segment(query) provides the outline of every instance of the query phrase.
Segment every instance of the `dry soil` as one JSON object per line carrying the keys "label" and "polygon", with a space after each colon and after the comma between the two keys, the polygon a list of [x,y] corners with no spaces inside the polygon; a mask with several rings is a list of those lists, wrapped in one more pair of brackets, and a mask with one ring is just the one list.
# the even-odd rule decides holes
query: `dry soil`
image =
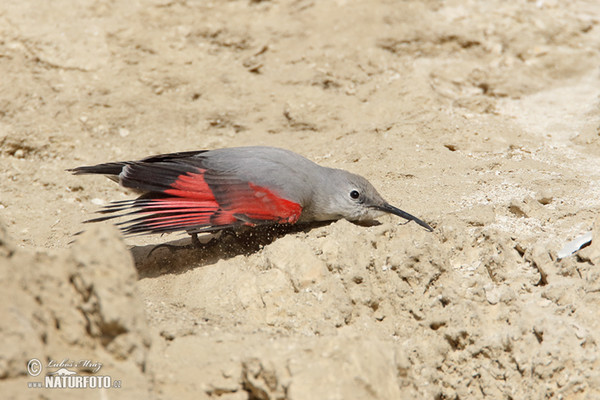
{"label": "dry soil", "polygon": [[[49,1],[3,1],[0,6],[0,388],[3,398],[196,399],[569,399],[600,398],[600,239],[576,255],[558,261],[556,253],[569,240],[593,229],[600,205],[600,3],[595,0],[310,1],[61,0]],[[141,158],[152,154],[257,144],[289,148],[323,165],[347,169],[367,177],[391,203],[433,224],[433,234],[390,215],[380,218],[381,225],[366,227],[343,221],[281,235],[268,233],[218,237],[201,249],[172,253],[165,247],[149,254],[155,243],[187,244],[185,236],[124,238],[109,223],[82,225],[103,204],[133,196],[104,177],[73,176],[64,170],[86,164]],[[90,360],[103,363],[100,371],[77,372],[107,375],[123,383],[120,389],[78,391],[28,388],[27,361],[41,359],[46,375],[50,360]],[[593,232],[600,238],[600,221]]]}

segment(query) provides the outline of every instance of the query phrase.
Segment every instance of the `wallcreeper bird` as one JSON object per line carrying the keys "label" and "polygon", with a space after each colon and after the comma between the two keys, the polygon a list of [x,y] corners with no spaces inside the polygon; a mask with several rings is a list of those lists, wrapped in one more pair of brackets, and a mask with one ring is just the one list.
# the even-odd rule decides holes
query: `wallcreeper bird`
{"label": "wallcreeper bird", "polygon": [[242,226],[253,226],[263,224],[293,224],[299,222],[326,221],[344,218],[351,221],[370,221],[384,213],[390,213],[415,222],[430,231],[434,231],[427,223],[387,203],[365,178],[343,170],[323,167],[293,152],[278,148],[257,146],[174,153],[154,156],[137,161],[115,162],[75,168],[70,171],[76,174],[104,174],[126,187],[142,193],[138,199],[112,202],[98,212],[108,215],[88,221],[95,222],[120,217],[131,217],[117,224],[125,234],[149,234],[185,231],[197,240],[197,234]]}

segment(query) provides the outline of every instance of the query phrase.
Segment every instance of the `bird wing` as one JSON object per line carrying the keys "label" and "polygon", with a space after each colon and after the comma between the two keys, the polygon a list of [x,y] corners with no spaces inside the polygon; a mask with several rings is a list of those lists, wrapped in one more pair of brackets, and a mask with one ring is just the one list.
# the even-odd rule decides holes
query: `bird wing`
{"label": "bird wing", "polygon": [[228,171],[206,168],[201,152],[189,152],[155,156],[140,161],[102,164],[95,166],[77,168],[72,171],[79,174],[84,173],[118,175],[121,185],[145,193],[137,199],[113,202],[99,211],[106,216],[87,221],[96,222],[119,217],[131,217],[116,224],[127,234],[163,233],[178,231],[186,231],[191,233],[213,231],[241,225],[252,225],[272,223],[295,223],[300,216],[302,209],[301,205],[285,198],[267,187],[261,186],[241,177],[234,171]]}

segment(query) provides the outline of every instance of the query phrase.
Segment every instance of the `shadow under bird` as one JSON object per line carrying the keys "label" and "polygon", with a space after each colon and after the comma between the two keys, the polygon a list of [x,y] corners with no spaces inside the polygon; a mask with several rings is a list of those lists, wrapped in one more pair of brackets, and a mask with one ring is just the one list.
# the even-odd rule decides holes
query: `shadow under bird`
{"label": "shadow under bird", "polygon": [[85,222],[97,222],[119,217],[130,217],[117,224],[125,234],[158,234],[181,231],[188,232],[195,241],[198,233],[213,232],[229,228],[270,224],[289,224],[344,219],[357,222],[371,221],[384,213],[390,213],[414,222],[428,230],[434,231],[427,223],[389,204],[364,177],[342,170],[323,167],[292,151],[271,147],[255,146],[184,152],[153,156],[137,161],[114,162],[90,166],[83,166],[68,170],[75,174],[103,174],[125,187],[141,193],[140,198],[113,202],[97,212],[107,215]]}

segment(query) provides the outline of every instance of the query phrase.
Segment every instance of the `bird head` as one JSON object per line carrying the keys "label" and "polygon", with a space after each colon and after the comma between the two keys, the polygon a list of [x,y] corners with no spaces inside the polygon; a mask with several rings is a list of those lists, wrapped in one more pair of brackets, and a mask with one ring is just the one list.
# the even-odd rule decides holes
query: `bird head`
{"label": "bird head", "polygon": [[385,213],[393,214],[414,222],[430,231],[434,231],[427,223],[400,209],[391,205],[383,199],[371,183],[361,176],[342,170],[333,169],[324,188],[324,196],[319,196],[321,204],[317,205],[313,211],[318,219],[324,220],[344,218],[350,221],[360,222],[371,221]]}

